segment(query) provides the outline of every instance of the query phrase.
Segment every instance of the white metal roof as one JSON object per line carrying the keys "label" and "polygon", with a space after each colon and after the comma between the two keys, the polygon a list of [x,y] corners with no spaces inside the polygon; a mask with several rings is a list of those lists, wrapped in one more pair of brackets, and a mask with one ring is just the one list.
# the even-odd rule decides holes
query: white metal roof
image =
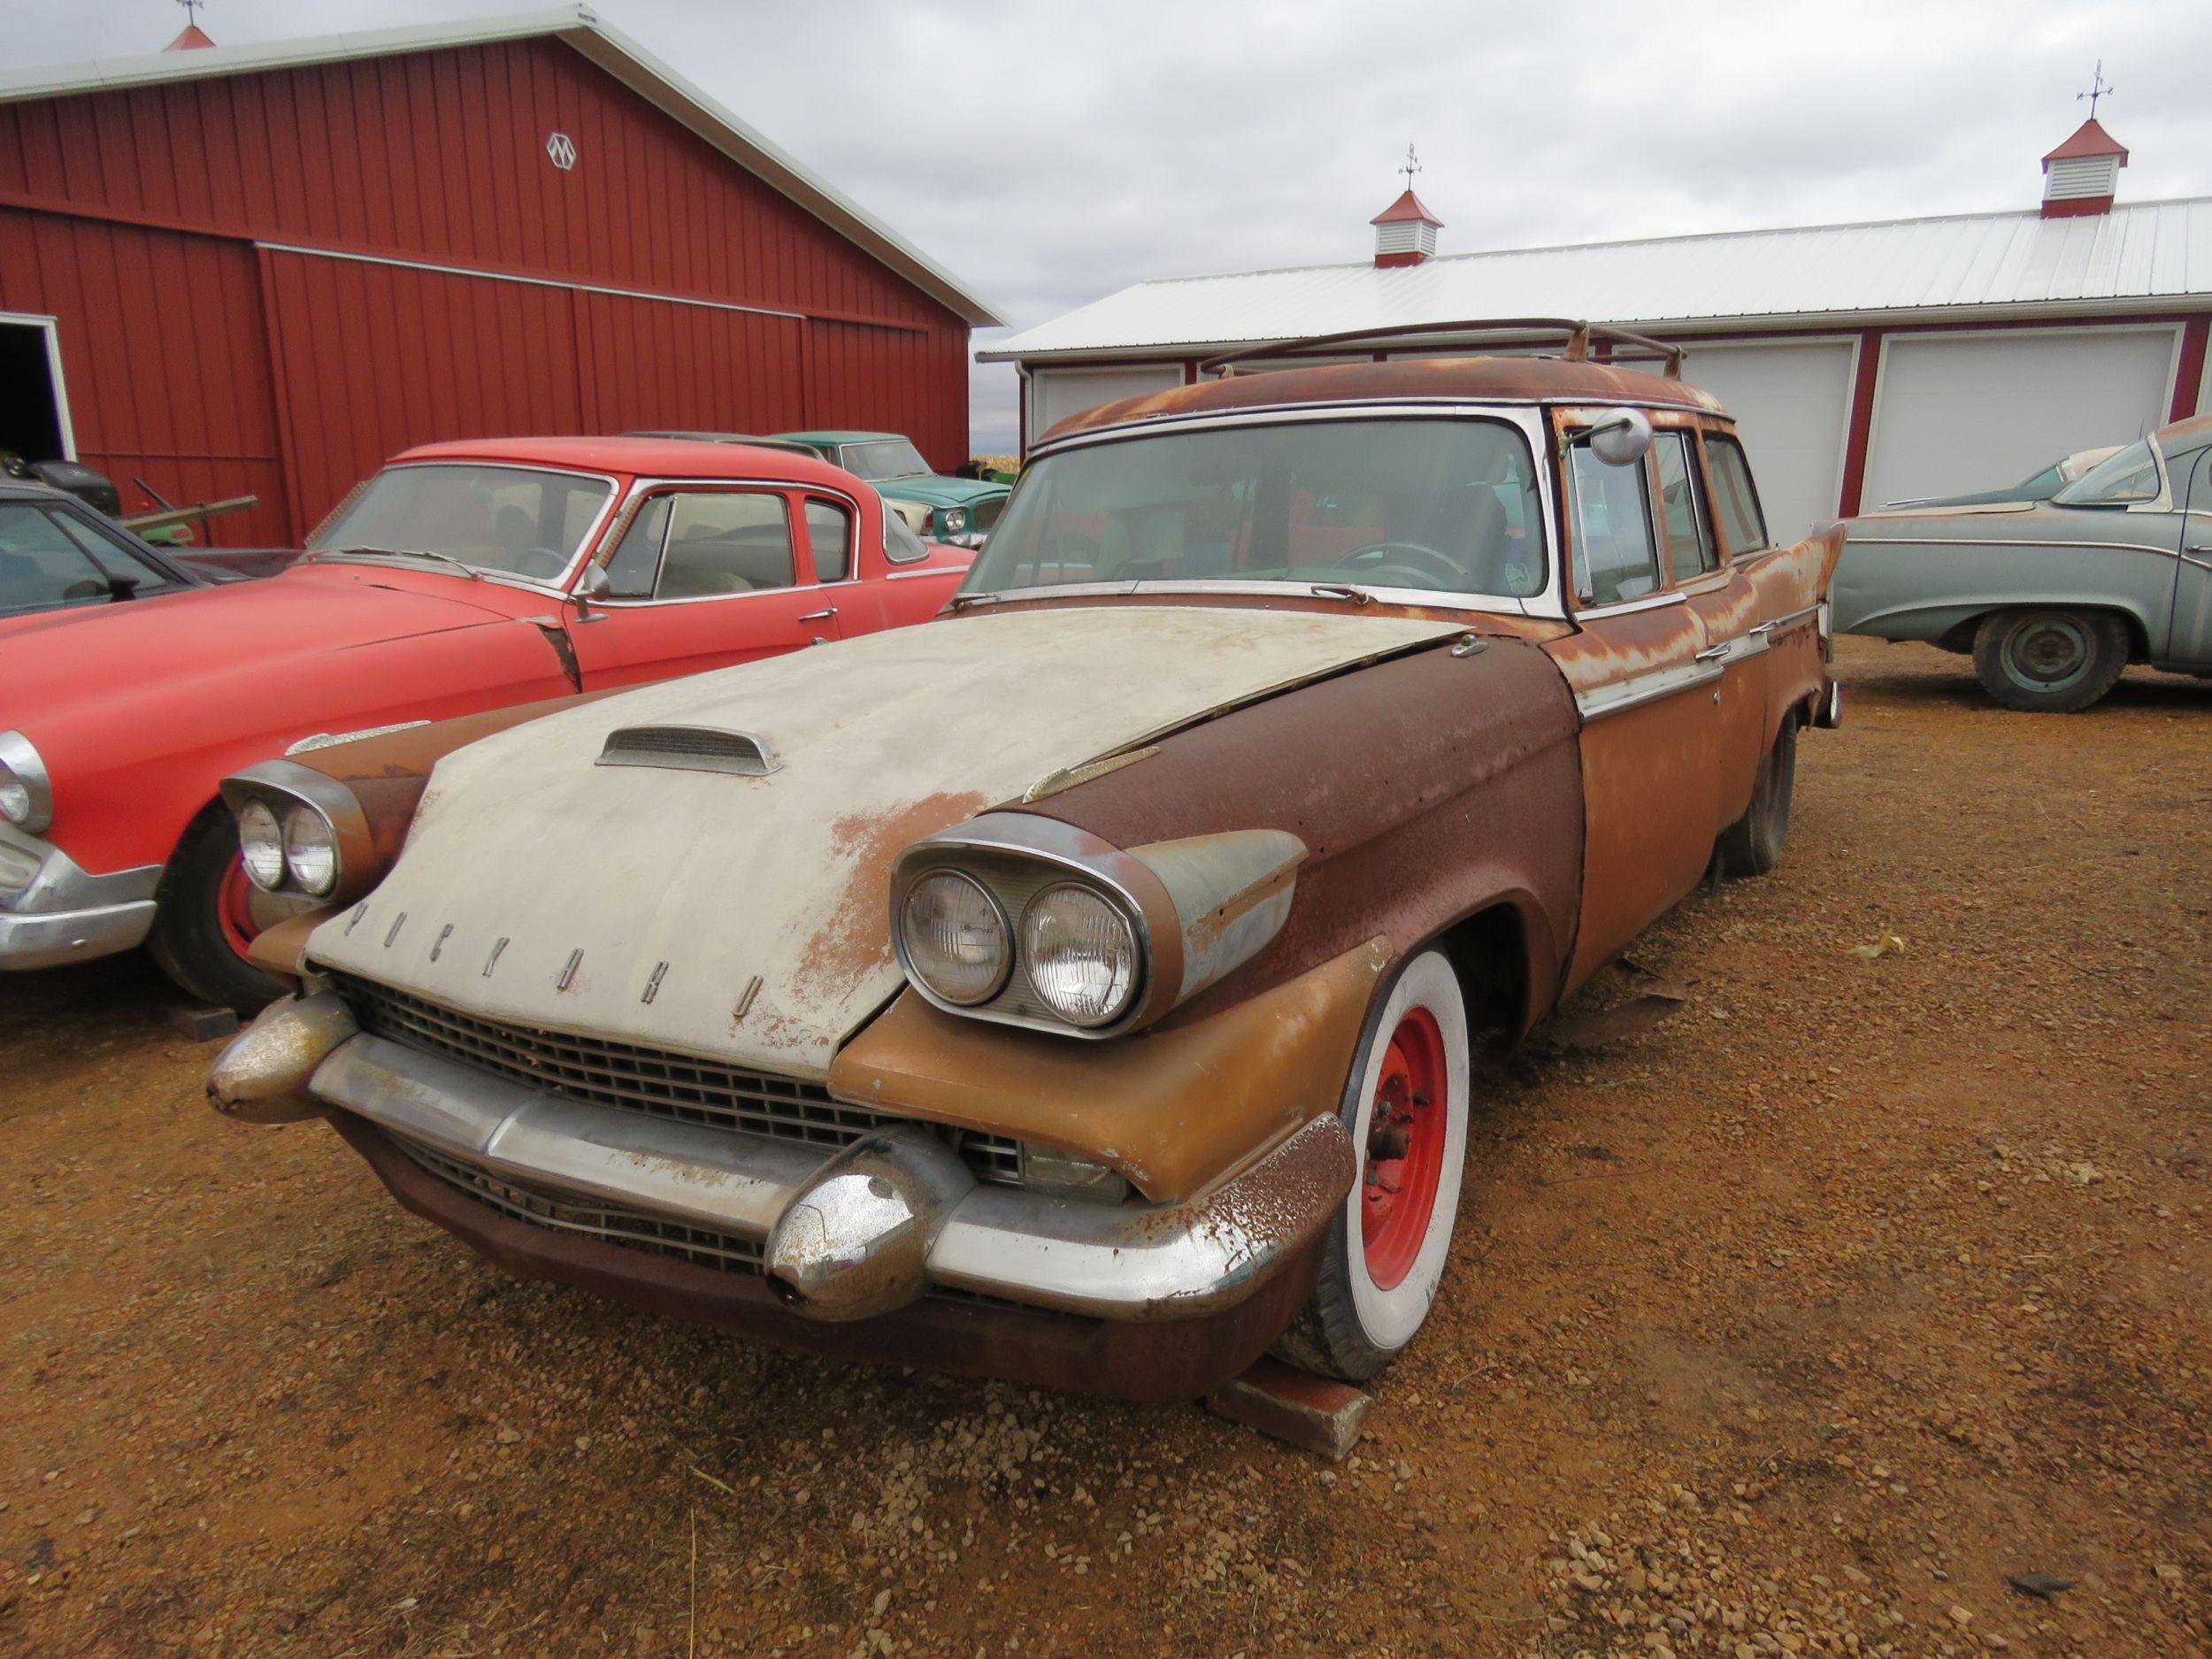
{"label": "white metal roof", "polygon": [[1695,330],[1751,319],[1796,323],[1894,320],[1899,312],[1936,317],[2110,311],[2212,295],[2212,197],[2118,205],[2104,215],[2043,219],[2036,210],[1440,256],[1416,266],[1377,268],[1371,261],[1141,282],[979,351],[980,360],[1034,359],[1059,354],[1157,351],[1310,337],[1361,328],[1496,317],[1571,316],[1633,326]]}
{"label": "white metal roof", "polygon": [[1003,326],[995,308],[880,220],[792,157],[641,46],[605,24],[588,4],[572,4],[526,13],[143,55],[134,58],[19,69],[0,75],[0,104],[528,38],[557,37],[750,172],[977,326]]}

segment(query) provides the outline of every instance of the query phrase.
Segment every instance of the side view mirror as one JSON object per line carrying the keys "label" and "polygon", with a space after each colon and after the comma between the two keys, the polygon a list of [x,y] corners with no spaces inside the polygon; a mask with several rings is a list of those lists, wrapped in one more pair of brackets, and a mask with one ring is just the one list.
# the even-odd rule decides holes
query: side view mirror
{"label": "side view mirror", "polygon": [[579,575],[572,591],[577,611],[576,620],[579,625],[600,619],[592,610],[590,601],[605,595],[611,591],[611,582],[603,566],[595,563],[588,565]]}
{"label": "side view mirror", "polygon": [[1647,417],[1637,409],[1620,409],[1605,415],[1588,430],[1591,449],[1601,463],[1614,466],[1626,466],[1640,461],[1650,447],[1654,431]]}

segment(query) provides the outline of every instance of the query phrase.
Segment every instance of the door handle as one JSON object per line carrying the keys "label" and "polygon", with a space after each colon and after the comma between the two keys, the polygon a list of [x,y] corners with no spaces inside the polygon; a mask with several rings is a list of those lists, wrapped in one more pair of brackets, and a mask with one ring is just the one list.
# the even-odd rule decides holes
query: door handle
{"label": "door handle", "polygon": [[1728,641],[1698,651],[1695,655],[1694,660],[1701,662],[1717,660],[1726,657],[1731,653],[1732,646]]}
{"label": "door handle", "polygon": [[1770,634],[1779,627],[1780,623],[1770,620],[1755,626],[1747,631],[1750,635],[1765,636]]}
{"label": "door handle", "polygon": [[801,615],[797,619],[803,622],[824,620],[833,618],[838,614],[837,607],[832,606],[822,610]]}

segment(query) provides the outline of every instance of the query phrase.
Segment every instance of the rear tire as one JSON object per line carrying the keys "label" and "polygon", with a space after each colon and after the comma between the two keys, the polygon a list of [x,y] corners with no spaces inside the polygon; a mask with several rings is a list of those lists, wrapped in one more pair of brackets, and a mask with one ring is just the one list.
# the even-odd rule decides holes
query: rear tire
{"label": "rear tire", "polygon": [[1766,876],[1778,864],[1789,826],[1793,803],[1798,717],[1794,710],[1785,713],[1773,746],[1761,762],[1752,799],[1744,815],[1722,833],[1717,842],[1723,873],[1728,877]]}
{"label": "rear tire", "polygon": [[218,803],[203,811],[188,829],[165,872],[157,897],[156,918],[146,944],[157,964],[182,989],[205,1003],[233,1008],[242,1014],[256,1011],[284,991],[283,984],[247,960],[243,952],[258,928],[250,910],[256,891],[245,877],[240,860],[235,824],[229,811]]}
{"label": "rear tire", "polygon": [[2063,713],[2080,712],[2105,696],[2119,679],[2131,654],[2128,632],[2120,618],[2108,612],[2053,609],[2001,611],[1984,619],[1976,633],[1973,653],[1978,676],[1990,696],[2003,707],[2021,711]]}
{"label": "rear tire", "polygon": [[1375,1376],[1405,1348],[1424,1324],[1440,1285],[1457,1213],[1466,1147],[1470,1082],[1467,1016],[1458,978],[1442,951],[1431,947],[1409,961],[1371,1016],[1340,1114],[1359,1156],[1359,1172],[1325,1239],[1323,1261],[1311,1295],[1274,1346],[1279,1356],[1308,1370],[1356,1382]]}

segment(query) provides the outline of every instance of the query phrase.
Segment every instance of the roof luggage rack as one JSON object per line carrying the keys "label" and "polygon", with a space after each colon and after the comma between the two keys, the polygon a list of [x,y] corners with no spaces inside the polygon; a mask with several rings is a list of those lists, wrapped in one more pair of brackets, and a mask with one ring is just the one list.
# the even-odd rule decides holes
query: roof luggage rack
{"label": "roof luggage rack", "polygon": [[[1533,318],[1528,319],[1483,319],[1399,325],[1331,334],[1248,348],[1207,358],[1199,365],[1201,373],[1217,374],[1231,365],[1262,359],[1288,359],[1376,342],[1447,334],[1504,335],[1517,344],[1528,338],[1539,342],[1551,336],[1563,336],[1563,360],[1571,362],[1589,362],[1594,341],[1631,347],[1630,361],[1663,358],[1665,376],[1678,379],[1686,353],[1683,346],[1606,325],[1570,319]],[[1617,353],[1610,361],[1624,360]]]}

